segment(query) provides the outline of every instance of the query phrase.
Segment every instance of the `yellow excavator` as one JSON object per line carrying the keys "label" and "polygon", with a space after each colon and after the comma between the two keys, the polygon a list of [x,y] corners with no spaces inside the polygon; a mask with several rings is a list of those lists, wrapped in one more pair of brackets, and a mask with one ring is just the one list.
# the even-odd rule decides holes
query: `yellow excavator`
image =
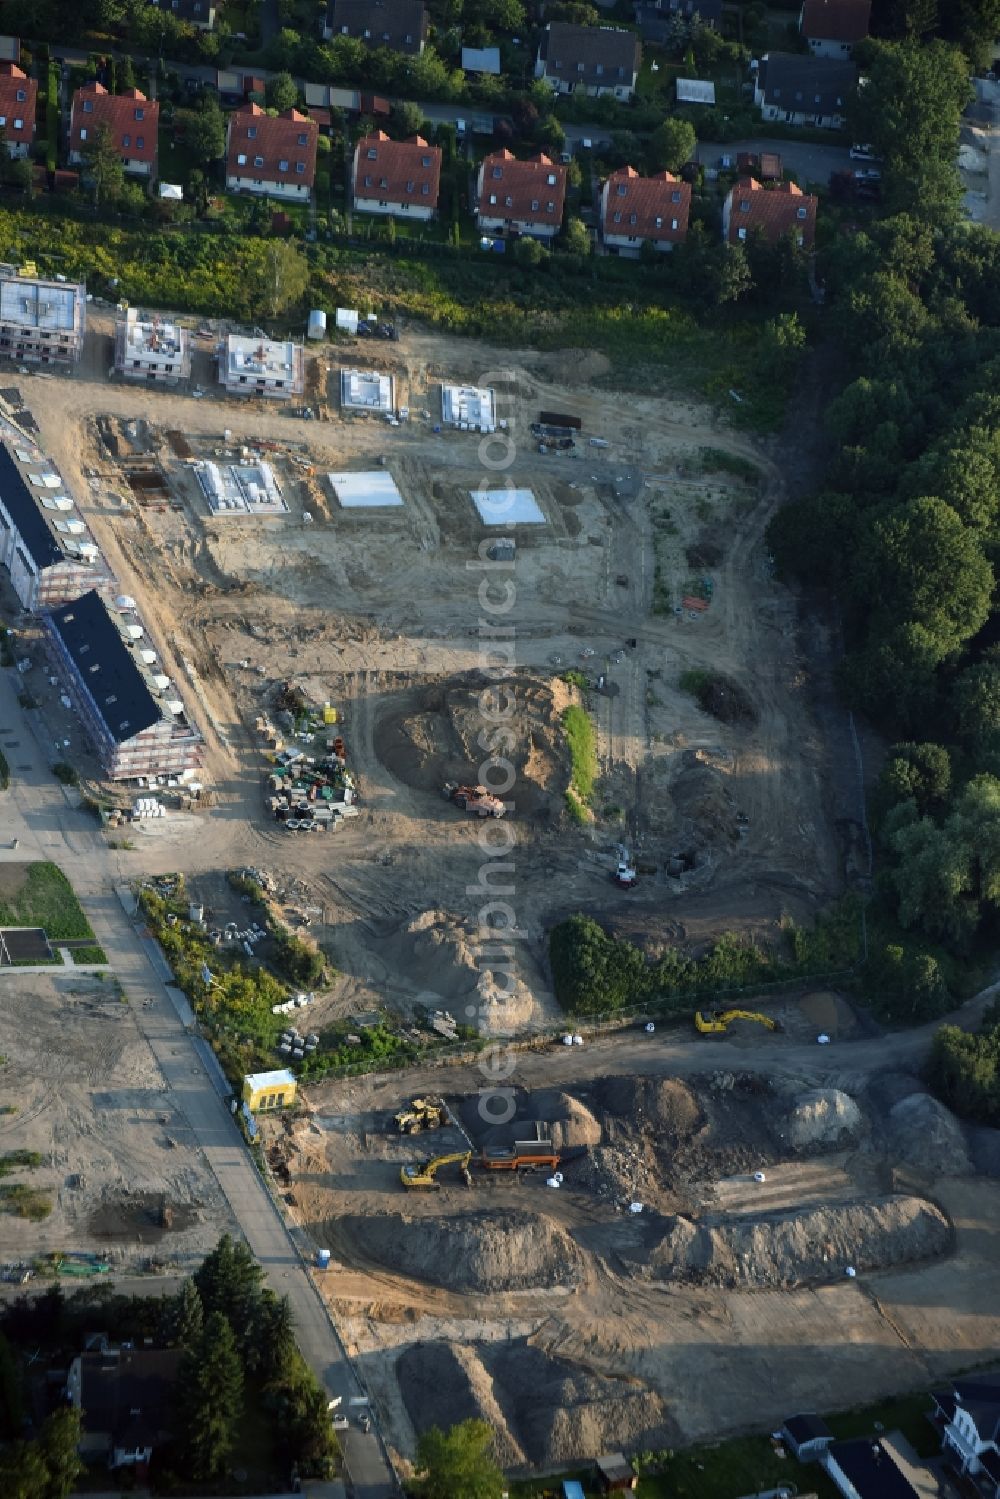
{"label": "yellow excavator", "polygon": [[466,1186],[472,1187],[472,1178],[469,1168],[472,1156],[471,1150],[441,1155],[416,1164],[409,1164],[402,1167],[400,1175],[402,1184],[406,1189],[440,1189],[440,1184],[436,1179],[437,1173],[441,1167],[454,1163],[458,1165]]}
{"label": "yellow excavator", "polygon": [[783,1029],[778,1021],[763,1013],[740,1009],[732,1009],[723,1011],[713,1011],[703,1015],[699,1010],[695,1015],[695,1024],[699,1033],[709,1035],[724,1035],[727,1031],[729,1024],[737,1020],[744,1020],[759,1023],[769,1030],[776,1032]]}

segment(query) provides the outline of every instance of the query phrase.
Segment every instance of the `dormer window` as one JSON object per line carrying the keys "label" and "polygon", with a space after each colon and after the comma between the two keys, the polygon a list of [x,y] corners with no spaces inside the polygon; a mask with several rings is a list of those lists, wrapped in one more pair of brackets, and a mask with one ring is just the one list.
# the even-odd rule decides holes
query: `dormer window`
{"label": "dormer window", "polygon": [[748,213],[750,210],[750,204],[748,200],[741,200],[739,203],[739,211],[742,213]]}
{"label": "dormer window", "polygon": [[144,119],[144,109],[140,108],[136,108],[134,112],[134,120],[141,123]]}
{"label": "dormer window", "polygon": [[501,166],[493,166],[491,175],[495,179],[502,179],[503,170]]}
{"label": "dormer window", "polygon": [[367,159],[372,160],[377,160],[377,148],[369,148],[367,152]]}
{"label": "dormer window", "polygon": [[286,173],[289,169],[289,162],[286,158],[279,160],[279,170]]}
{"label": "dormer window", "polygon": [[555,186],[557,181],[555,174],[548,174],[547,179],[547,185],[551,186]]}
{"label": "dormer window", "polygon": [[307,133],[300,133],[297,138],[297,143],[301,146],[306,146],[308,143],[308,137]]}
{"label": "dormer window", "polygon": [[432,164],[432,158],[427,155],[421,157],[422,166],[429,169]]}
{"label": "dormer window", "polygon": [[244,167],[247,163],[247,157],[245,153],[239,153],[237,156],[237,164]]}
{"label": "dormer window", "polygon": [[256,126],[247,126],[247,135],[248,139],[256,139],[258,131]]}
{"label": "dormer window", "polygon": [[805,206],[802,206],[797,209],[797,218],[804,221],[807,217],[807,210]]}
{"label": "dormer window", "polygon": [[621,197],[627,196],[627,186],[623,183],[619,183],[617,186],[617,195]]}
{"label": "dormer window", "polygon": [[655,216],[655,227],[658,229],[662,228],[663,221],[661,216]]}
{"label": "dormer window", "polygon": [[504,200],[505,206],[509,208],[513,206],[513,201],[511,196],[507,195]]}
{"label": "dormer window", "polygon": [[122,148],[125,149],[129,148],[131,144],[131,135],[127,133],[122,136]]}
{"label": "dormer window", "polygon": [[555,212],[555,205],[554,201],[549,201],[546,205],[546,211],[551,214]]}
{"label": "dormer window", "polygon": [[621,223],[622,215],[620,211],[615,211],[613,218],[613,222],[617,224]]}
{"label": "dormer window", "polygon": [[429,184],[423,183],[421,186],[421,194],[425,196],[429,196]]}
{"label": "dormer window", "polygon": [[144,136],[138,135],[135,142],[137,150],[144,150]]}
{"label": "dormer window", "polygon": [[365,187],[371,187],[373,184],[373,179],[370,175],[366,175],[364,179],[364,183]]}
{"label": "dormer window", "polygon": [[264,165],[264,160],[263,156],[255,155],[254,160],[254,168],[262,168]]}
{"label": "dormer window", "polygon": [[300,175],[304,175],[306,170],[305,163],[301,162],[296,162],[296,173]]}
{"label": "dormer window", "polygon": [[16,102],[26,102],[27,96],[25,90],[19,88],[16,92]]}
{"label": "dormer window", "polygon": [[629,217],[629,223],[634,226],[637,222],[637,214],[634,212],[632,212]]}
{"label": "dormer window", "polygon": [[83,102],[83,108],[84,112],[93,112],[93,101],[88,99]]}
{"label": "dormer window", "polygon": [[671,201],[674,203],[681,203],[681,192],[678,190],[673,190],[671,194]]}
{"label": "dormer window", "polygon": [[532,200],[531,205],[531,212],[538,212],[540,205],[539,200]]}
{"label": "dormer window", "polygon": [[411,179],[407,181],[406,186],[406,191],[409,193],[413,193],[415,190],[415,181]]}

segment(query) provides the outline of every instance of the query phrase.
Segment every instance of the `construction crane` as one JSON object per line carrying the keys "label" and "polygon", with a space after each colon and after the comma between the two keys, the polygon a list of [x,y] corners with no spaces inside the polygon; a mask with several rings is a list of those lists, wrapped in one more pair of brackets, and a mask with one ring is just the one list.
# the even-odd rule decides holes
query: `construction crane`
{"label": "construction crane", "polygon": [[434,1099],[416,1098],[409,1105],[394,1115],[395,1126],[400,1134],[415,1134],[425,1130],[439,1129],[446,1121],[446,1112],[442,1103]]}
{"label": "construction crane", "polygon": [[725,1034],[730,1023],[739,1020],[753,1021],[760,1024],[770,1031],[776,1032],[783,1029],[778,1021],[763,1013],[740,1009],[732,1009],[723,1011],[712,1011],[704,1015],[699,1010],[695,1015],[695,1025],[700,1034],[718,1035]]}
{"label": "construction crane", "polygon": [[469,1167],[472,1156],[471,1150],[446,1154],[412,1165],[403,1165],[400,1176],[403,1187],[409,1189],[440,1189],[440,1183],[435,1179],[441,1167],[454,1163],[458,1165],[466,1186],[471,1187],[472,1179]]}

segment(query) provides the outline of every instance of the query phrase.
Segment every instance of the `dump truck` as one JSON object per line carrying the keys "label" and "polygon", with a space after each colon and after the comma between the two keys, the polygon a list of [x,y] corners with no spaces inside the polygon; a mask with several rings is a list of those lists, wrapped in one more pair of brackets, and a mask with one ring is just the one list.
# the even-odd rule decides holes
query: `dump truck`
{"label": "dump truck", "polygon": [[481,785],[463,785],[449,781],[443,788],[442,795],[470,815],[476,815],[482,818],[503,818],[506,809],[503,802]]}
{"label": "dump truck", "polygon": [[401,1167],[400,1179],[404,1188],[436,1190],[440,1189],[440,1183],[436,1180],[438,1171],[444,1166],[457,1163],[466,1186],[472,1187],[472,1180],[469,1167],[473,1152],[468,1151],[445,1154],[414,1164],[408,1164]]}
{"label": "dump truck", "polygon": [[778,1021],[763,1013],[740,1009],[732,1009],[723,1011],[711,1011],[704,1015],[699,1010],[695,1015],[695,1025],[700,1034],[720,1035],[725,1034],[730,1023],[739,1020],[751,1021],[760,1024],[771,1031],[777,1032],[783,1029]]}
{"label": "dump truck", "polygon": [[478,1164],[487,1171],[528,1171],[543,1168],[553,1171],[560,1165],[560,1155],[550,1141],[516,1141],[510,1147],[487,1147],[483,1149]]}
{"label": "dump truck", "polygon": [[399,1133],[407,1135],[440,1128],[446,1121],[447,1115],[443,1104],[439,1100],[418,1098],[412,1101],[409,1106],[396,1113],[394,1117],[395,1126]]}

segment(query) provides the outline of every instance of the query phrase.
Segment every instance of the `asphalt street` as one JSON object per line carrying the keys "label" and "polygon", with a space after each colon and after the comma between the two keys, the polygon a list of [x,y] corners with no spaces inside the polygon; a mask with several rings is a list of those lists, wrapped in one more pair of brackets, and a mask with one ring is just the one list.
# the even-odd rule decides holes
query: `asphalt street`
{"label": "asphalt street", "polygon": [[[54,860],[68,876],[128,998],[175,1101],[188,1120],[200,1147],[272,1289],[289,1298],[301,1352],[331,1397],[347,1400],[364,1394],[324,1304],[277,1207],[253,1163],[196,1038],[185,1027],[163,981],[168,971],[126,914],[115,888],[122,882],[111,851],[89,815],[76,806],[76,793],[61,787],[50,774],[47,755],[18,700],[19,678],[13,669],[0,670],[0,740],[12,768],[11,789],[0,796],[0,861]],[[348,1470],[357,1499],[389,1499],[398,1492],[376,1429],[367,1434],[354,1427],[340,1434]],[[17,984],[17,973],[0,971],[0,984]]]}

